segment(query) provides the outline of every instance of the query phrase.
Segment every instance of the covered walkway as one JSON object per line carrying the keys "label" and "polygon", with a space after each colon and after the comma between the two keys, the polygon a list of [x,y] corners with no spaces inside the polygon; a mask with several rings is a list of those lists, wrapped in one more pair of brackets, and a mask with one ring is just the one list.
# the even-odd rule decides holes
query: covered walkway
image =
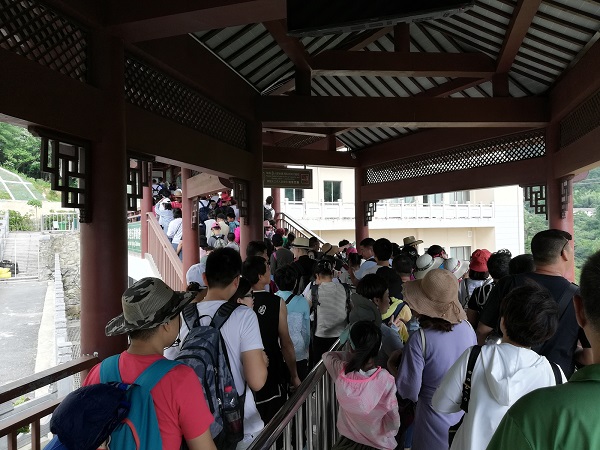
{"label": "covered walkway", "polygon": [[[355,174],[355,240],[365,238],[379,199],[520,184],[531,207],[548,218],[550,227],[573,232],[571,181],[599,163],[595,146],[600,137],[600,4],[590,0],[476,0],[473,7],[458,15],[387,27],[315,36],[289,37],[284,0],[243,0],[190,2],[153,0],[0,0],[0,119],[24,126],[42,138],[42,170],[51,174],[54,189],[61,191],[63,206],[81,209],[81,354],[99,353],[100,359],[123,350],[126,338],[106,338],[103,325],[121,311],[120,298],[127,284],[127,210],[134,210],[142,197],[142,214],[149,211],[151,165],[164,164],[181,167],[184,208],[185,249],[197,249],[195,202],[198,194],[188,180],[201,172],[231,179],[242,217],[242,244],[262,237],[262,168],[295,164],[354,168]],[[199,258],[194,250],[184,251],[183,272]],[[148,242],[147,228],[142,227],[142,242]]]}

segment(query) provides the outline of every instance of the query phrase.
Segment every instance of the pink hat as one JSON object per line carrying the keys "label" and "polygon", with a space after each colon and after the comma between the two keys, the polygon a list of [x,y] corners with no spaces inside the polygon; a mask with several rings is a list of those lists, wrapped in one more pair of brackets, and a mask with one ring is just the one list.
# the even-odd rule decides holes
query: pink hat
{"label": "pink hat", "polygon": [[470,261],[470,270],[478,272],[488,272],[487,263],[491,255],[490,251],[486,249],[477,249],[472,253]]}
{"label": "pink hat", "polygon": [[215,222],[211,227],[211,229],[216,229],[216,228],[220,229],[221,227],[218,222]]}
{"label": "pink hat", "polygon": [[221,200],[224,201],[230,201],[231,199],[231,197],[229,193],[228,192],[224,192],[222,193],[221,194]]}

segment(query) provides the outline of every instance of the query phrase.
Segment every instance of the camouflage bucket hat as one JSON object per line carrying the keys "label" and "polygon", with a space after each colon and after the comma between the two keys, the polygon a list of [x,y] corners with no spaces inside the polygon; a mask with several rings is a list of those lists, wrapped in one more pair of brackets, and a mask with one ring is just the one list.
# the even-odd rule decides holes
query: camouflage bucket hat
{"label": "camouflage bucket hat", "polygon": [[124,334],[136,330],[153,328],[174,318],[182,311],[185,306],[195,298],[197,292],[175,292],[161,280],[157,278],[146,277],[138,281],[125,291],[122,297],[122,314],[109,321],[105,328],[105,335],[110,336]]}

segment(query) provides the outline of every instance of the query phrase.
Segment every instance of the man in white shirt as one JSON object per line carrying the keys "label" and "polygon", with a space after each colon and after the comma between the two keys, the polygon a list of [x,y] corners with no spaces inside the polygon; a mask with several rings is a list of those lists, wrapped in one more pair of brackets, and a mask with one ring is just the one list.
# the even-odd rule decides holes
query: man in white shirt
{"label": "man in white shirt", "polygon": [[[226,345],[230,364],[237,391],[242,393],[246,384],[246,392],[244,410],[244,439],[238,443],[236,450],[245,450],[260,432],[264,428],[264,424],[260,417],[251,391],[258,391],[264,386],[267,376],[267,361],[262,341],[257,317],[253,310],[245,306],[238,306],[220,330]],[[205,271],[202,275],[205,285],[209,286],[205,297],[197,306],[202,325],[207,325],[220,306],[233,296],[237,290],[241,271],[242,263],[239,253],[230,248],[223,248],[211,252],[206,261]],[[180,338],[182,343],[189,331],[183,320],[180,332]],[[169,350],[164,354],[168,357],[173,357],[175,352]]]}
{"label": "man in white shirt", "polygon": [[377,265],[374,257],[373,246],[376,241],[372,238],[365,238],[360,242],[359,247],[359,252],[362,256],[365,261],[362,264],[359,269],[355,271],[351,270],[349,271],[352,282],[355,285],[357,285],[358,281],[364,277],[369,269]]}

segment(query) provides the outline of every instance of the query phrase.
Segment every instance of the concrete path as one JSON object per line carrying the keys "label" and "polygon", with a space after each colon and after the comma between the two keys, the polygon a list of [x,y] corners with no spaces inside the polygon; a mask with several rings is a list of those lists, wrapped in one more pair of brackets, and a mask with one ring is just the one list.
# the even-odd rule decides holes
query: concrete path
{"label": "concrete path", "polygon": [[16,281],[9,282],[0,282],[0,386],[34,373],[38,346],[38,337],[48,283],[36,281]]}

